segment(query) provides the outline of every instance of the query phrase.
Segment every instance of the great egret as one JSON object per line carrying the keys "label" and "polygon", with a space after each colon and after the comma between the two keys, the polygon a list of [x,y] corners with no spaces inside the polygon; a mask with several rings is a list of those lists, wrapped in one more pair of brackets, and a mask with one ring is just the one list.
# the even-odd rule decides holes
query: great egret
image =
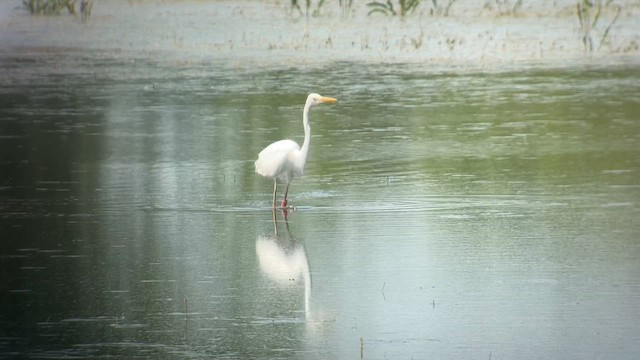
{"label": "great egret", "polygon": [[286,183],[285,194],[281,205],[284,209],[287,205],[287,200],[289,185],[294,176],[299,176],[303,175],[310,144],[311,131],[309,123],[309,110],[314,106],[323,103],[336,103],[336,98],[324,97],[316,93],[312,93],[308,95],[304,108],[303,115],[304,141],[301,148],[296,142],[288,139],[275,142],[269,145],[259,153],[258,158],[255,162],[255,172],[263,176],[269,177],[274,179],[273,201],[272,202],[274,209],[276,206],[276,199],[278,180]]}

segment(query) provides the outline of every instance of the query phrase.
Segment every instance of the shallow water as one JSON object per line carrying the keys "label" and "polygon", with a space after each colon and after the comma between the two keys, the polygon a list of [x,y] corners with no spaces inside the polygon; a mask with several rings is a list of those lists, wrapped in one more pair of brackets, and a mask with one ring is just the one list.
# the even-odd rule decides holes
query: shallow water
{"label": "shallow water", "polygon": [[[509,66],[506,70],[381,62],[331,62],[331,53],[312,66],[238,66],[238,62],[216,59],[216,46],[195,58],[181,53],[176,38],[166,58],[152,51],[155,37],[133,37],[135,51],[109,51],[114,32],[99,44],[80,43],[79,49],[55,48],[39,48],[35,27],[22,34],[35,48],[0,53],[0,332],[0,357],[67,358],[97,357],[274,359],[545,358],[635,358],[640,350],[640,226],[640,72],[636,65],[568,67]],[[312,144],[305,177],[293,181],[289,201],[296,208],[285,213],[270,210],[272,182],[255,174],[252,166],[258,152],[272,141],[288,137],[302,142],[301,110],[307,93],[314,91],[338,98],[338,103],[315,108],[311,114]],[[110,20],[99,12],[86,29],[89,36]],[[60,34],[71,30],[58,19],[35,18],[33,22],[58,22]],[[157,23],[152,34],[163,35]]]}

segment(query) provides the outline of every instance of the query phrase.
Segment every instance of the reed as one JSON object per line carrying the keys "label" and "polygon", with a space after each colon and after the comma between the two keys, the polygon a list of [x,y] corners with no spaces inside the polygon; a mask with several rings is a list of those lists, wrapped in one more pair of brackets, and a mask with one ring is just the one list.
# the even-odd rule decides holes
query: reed
{"label": "reed", "polygon": [[83,22],[86,22],[89,17],[90,16],[93,5],[93,0],[81,0],[80,5],[81,18]]}
{"label": "reed", "polygon": [[[23,0],[24,7],[33,15],[59,15],[66,9],[69,15],[77,16],[76,9],[76,4],[77,0]],[[82,21],[86,22],[90,15],[93,5],[93,0],[80,0],[79,7]]]}
{"label": "reed", "polygon": [[385,2],[374,1],[367,4],[370,9],[368,15],[379,13],[389,16],[398,16],[403,17],[408,15],[415,11],[419,4],[420,4],[420,0],[398,0],[396,8],[391,0],[388,0]]}
{"label": "reed", "polygon": [[23,5],[28,9],[31,14],[38,15],[59,15],[65,8],[69,14],[76,15],[75,8],[75,4],[76,0],[23,0]]}
{"label": "reed", "polygon": [[437,0],[432,0],[432,7],[429,13],[433,16],[448,16],[451,8],[453,4],[457,0],[448,0],[446,4],[447,5],[444,5],[440,2]]}
{"label": "reed", "polygon": [[[501,5],[499,5],[500,13],[503,15],[516,15],[522,6],[523,2],[523,0],[517,0],[512,6],[511,3],[507,0],[503,0]],[[500,1],[496,0],[496,3],[500,3]]]}
{"label": "reed", "polygon": [[353,0],[338,0],[340,7],[341,16],[343,17],[347,17],[350,15],[353,3]]}
{"label": "reed", "polygon": [[[592,33],[598,24],[604,9],[608,8],[612,3],[612,0],[608,0],[604,3],[600,0],[579,0],[577,3],[577,16],[579,20],[582,36],[582,41],[587,52],[593,52],[595,48],[595,44],[593,38]],[[622,9],[622,6],[618,6],[614,17],[605,29],[598,45],[598,50],[607,41],[607,37],[613,25],[614,25],[618,18]]]}
{"label": "reed", "polygon": [[[311,0],[305,0],[305,11],[303,12],[298,0],[291,0],[290,15],[293,10],[298,10],[299,14],[307,17],[312,16],[319,16],[322,8],[326,0],[319,0],[314,8]],[[341,4],[342,6],[342,1]]]}

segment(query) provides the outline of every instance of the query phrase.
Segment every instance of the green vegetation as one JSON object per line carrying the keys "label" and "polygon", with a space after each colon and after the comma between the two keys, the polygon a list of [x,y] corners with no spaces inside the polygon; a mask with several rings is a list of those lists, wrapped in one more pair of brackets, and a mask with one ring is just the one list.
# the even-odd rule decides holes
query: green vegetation
{"label": "green vegetation", "polygon": [[494,0],[492,5],[492,1],[487,1],[485,4],[485,8],[492,9],[494,4],[500,15],[515,15],[518,11],[522,5],[522,0],[517,0],[512,6],[509,0]]}
{"label": "green vegetation", "polygon": [[92,0],[81,0],[80,8],[81,12],[81,17],[83,22],[86,22],[91,13],[93,2]]}
{"label": "green vegetation", "polygon": [[341,12],[341,16],[345,17],[348,16],[351,11],[352,6],[353,4],[353,0],[338,0],[338,1],[340,5]]}
{"label": "green vegetation", "polygon": [[[604,6],[601,0],[579,0],[577,4],[577,15],[580,23],[582,34],[582,39],[586,52],[594,52],[594,41],[592,35],[592,31],[596,26],[601,17],[603,9],[609,7],[614,0],[607,0]],[[618,6],[615,16],[604,31],[599,43],[598,48],[599,48],[604,44],[611,28],[617,20],[622,8],[621,6]]]}
{"label": "green vegetation", "polygon": [[412,13],[420,3],[420,0],[398,0],[398,4],[397,11],[391,0],[388,0],[385,2],[372,1],[366,5],[372,9],[367,13],[370,15],[377,13],[381,13],[386,15],[403,17]]}
{"label": "green vegetation", "polygon": [[456,0],[448,0],[446,5],[444,6],[436,0],[432,0],[432,8],[429,13],[433,16],[439,15],[448,16],[451,7]]}
{"label": "green vegetation", "polygon": [[[580,26],[580,36],[586,52],[593,52],[609,44],[608,35],[621,14],[623,6],[614,4],[615,0],[575,0],[577,8],[576,12]],[[76,6],[83,22],[87,21],[93,7],[93,0],[22,0],[23,5],[32,15],[60,15],[66,11],[70,15],[77,16]],[[365,4],[368,10],[367,15],[382,14],[386,16],[403,17],[413,14],[422,2],[418,0],[374,0]],[[297,11],[300,16],[321,16],[321,10],[326,4],[332,2],[325,0],[290,0],[289,13]],[[492,11],[496,11],[502,16],[514,16],[521,11],[524,0],[484,0],[484,8]],[[430,16],[448,16],[452,6],[458,0],[431,0],[429,9],[424,9]],[[341,17],[346,18],[353,14],[354,0],[337,0]],[[422,46],[422,36],[410,40],[417,49]],[[451,49],[456,43],[446,41]],[[638,48],[634,41],[629,49]],[[606,28],[603,22],[608,22]]]}
{"label": "green vegetation", "polygon": [[[23,0],[23,4],[29,11],[32,15],[60,15],[62,11],[67,10],[68,14],[76,16],[76,4],[77,0]],[[90,15],[93,4],[93,0],[80,0],[80,8],[81,18],[84,23]]]}
{"label": "green vegetation", "polygon": [[23,0],[23,5],[29,10],[31,14],[40,15],[59,15],[65,8],[69,14],[76,15],[75,8],[75,4],[76,0]]}
{"label": "green vegetation", "polygon": [[311,0],[305,0],[305,12],[303,13],[298,0],[291,0],[291,10],[292,12],[295,8],[300,14],[301,15],[305,15],[307,18],[309,15],[314,16],[319,16],[320,14],[320,10],[324,4],[326,0],[320,0],[317,4],[315,8],[316,9],[312,9]]}

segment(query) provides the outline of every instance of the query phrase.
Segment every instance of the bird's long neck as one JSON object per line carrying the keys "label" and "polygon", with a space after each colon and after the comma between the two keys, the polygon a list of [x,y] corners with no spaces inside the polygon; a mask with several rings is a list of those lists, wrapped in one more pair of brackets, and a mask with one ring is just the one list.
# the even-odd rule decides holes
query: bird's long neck
{"label": "bird's long neck", "polygon": [[311,106],[307,103],[304,108],[303,115],[304,139],[301,149],[300,159],[305,163],[307,157],[310,144],[311,133],[311,129],[309,123],[309,111]]}

